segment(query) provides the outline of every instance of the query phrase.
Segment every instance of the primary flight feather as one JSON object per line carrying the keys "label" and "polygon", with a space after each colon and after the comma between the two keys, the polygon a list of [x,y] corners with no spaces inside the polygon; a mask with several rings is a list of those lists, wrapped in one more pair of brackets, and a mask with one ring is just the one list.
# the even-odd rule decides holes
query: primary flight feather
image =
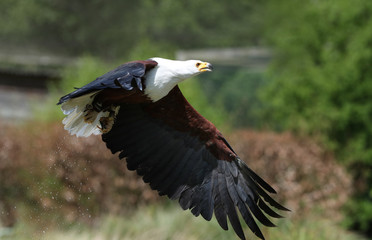
{"label": "primary flight feather", "polygon": [[250,169],[238,156],[226,140],[213,124],[198,113],[185,99],[177,84],[188,78],[213,69],[211,64],[197,60],[179,61],[160,58],[152,58],[147,60],[128,62],[105,74],[88,84],[62,97],[59,101],[63,112],[67,115],[63,121],[65,127],[71,134],[84,137],[102,134],[102,138],[112,153],[119,152],[119,158],[126,158],[128,170],[136,170],[143,180],[161,195],[166,195],[171,199],[178,200],[183,209],[189,209],[196,216],[202,215],[208,221],[212,218],[213,212],[221,228],[228,230],[227,218],[240,239],[246,239],[239,219],[238,212],[256,236],[265,239],[254,219],[266,226],[275,226],[264,214],[277,218],[281,217],[267,205],[286,211],[289,210],[272,199],[268,193],[275,193],[274,189]]}

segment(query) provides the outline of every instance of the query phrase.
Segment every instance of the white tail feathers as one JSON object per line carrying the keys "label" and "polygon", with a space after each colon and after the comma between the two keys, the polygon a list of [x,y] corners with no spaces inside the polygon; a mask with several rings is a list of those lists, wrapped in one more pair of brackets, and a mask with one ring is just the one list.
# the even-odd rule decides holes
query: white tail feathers
{"label": "white tail feathers", "polygon": [[91,119],[87,120],[87,106],[91,106],[93,101],[95,92],[94,93],[71,99],[62,104],[61,108],[64,114],[67,115],[63,120],[64,128],[72,135],[87,137],[93,134],[98,135],[108,131],[112,128],[106,129],[102,128],[101,123],[101,119],[108,119],[110,112],[106,111],[96,112],[90,111],[89,118]]}

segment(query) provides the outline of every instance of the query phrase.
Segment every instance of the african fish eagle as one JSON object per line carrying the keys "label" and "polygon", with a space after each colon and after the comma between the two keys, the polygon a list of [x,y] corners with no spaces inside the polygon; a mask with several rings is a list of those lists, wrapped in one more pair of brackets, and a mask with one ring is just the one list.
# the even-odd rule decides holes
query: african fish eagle
{"label": "african fish eagle", "polygon": [[253,217],[266,226],[275,226],[264,213],[275,218],[281,217],[266,204],[268,204],[280,210],[288,210],[270,197],[268,193],[276,193],[274,189],[247,166],[238,156],[216,127],[196,111],[183,96],[177,84],[188,78],[213,70],[212,64],[198,60],[176,61],[156,57],[147,60],[128,62],[103,75],[86,85],[60,98],[59,103],[66,116],[63,121],[64,127],[70,134],[78,136],[102,135],[102,139],[113,154],[119,151],[119,158],[126,158],[128,170],[136,170],[143,180],[161,195],[166,195],[171,199],[178,200],[183,210],[190,209],[195,216],[201,215],[209,221],[214,213],[219,224],[224,230],[228,230],[227,217],[236,233],[243,240],[245,236],[237,213],[237,209],[246,223],[257,237],[265,239]]}

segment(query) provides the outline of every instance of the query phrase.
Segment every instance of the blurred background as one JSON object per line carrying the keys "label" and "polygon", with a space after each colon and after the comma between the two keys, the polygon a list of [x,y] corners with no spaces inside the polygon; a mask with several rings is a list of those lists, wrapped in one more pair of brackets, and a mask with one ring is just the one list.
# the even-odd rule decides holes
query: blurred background
{"label": "blurred background", "polygon": [[[56,103],[61,96],[101,75],[124,62],[157,56],[175,59],[199,59],[211,62],[216,70],[185,82],[181,86],[182,91],[198,111],[217,125],[242,159],[278,191],[276,198],[293,211],[283,219],[275,220],[278,228],[262,228],[266,239],[339,239],[343,240],[372,239],[372,1],[259,0],[203,0],[174,1],[170,0],[88,0],[75,1],[53,0],[0,0],[0,239],[237,239],[232,230],[223,231],[215,220],[207,222],[181,210],[178,204],[156,195],[135,173],[127,171],[124,162],[111,155],[99,137],[77,138],[68,135],[61,124],[62,115]],[[250,239],[255,239],[246,226],[245,231]]]}

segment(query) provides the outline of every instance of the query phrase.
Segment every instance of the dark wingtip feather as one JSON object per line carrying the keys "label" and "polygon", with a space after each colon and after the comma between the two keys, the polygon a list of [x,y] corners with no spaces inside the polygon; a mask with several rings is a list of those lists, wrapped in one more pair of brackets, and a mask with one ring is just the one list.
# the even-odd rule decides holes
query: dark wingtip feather
{"label": "dark wingtip feather", "polygon": [[248,198],[246,202],[248,204],[249,208],[253,214],[256,218],[257,219],[264,225],[268,227],[275,227],[276,225],[269,220],[262,212],[258,207],[254,201],[249,195]]}
{"label": "dark wingtip feather", "polygon": [[[234,200],[236,196],[232,197],[230,196],[229,191],[229,186],[227,186],[226,178],[224,174],[219,172],[218,174],[217,172],[218,180],[218,185],[219,191],[221,196],[225,211],[235,232],[241,239],[245,239],[245,236],[236,211],[235,202]],[[225,171],[225,161],[221,161],[219,167],[221,167],[221,171]]]}
{"label": "dark wingtip feather", "polygon": [[[263,189],[259,187],[254,187],[255,191],[257,191],[258,195],[259,195],[267,202],[272,206],[280,210],[287,211],[291,211],[280,204],[268,195]],[[252,180],[251,180],[249,181],[254,181]]]}
{"label": "dark wingtip feather", "polygon": [[220,193],[218,185],[218,174],[213,174],[212,176],[213,180],[215,183],[212,190],[213,194],[213,198],[215,202],[214,209],[214,213],[217,220],[222,229],[227,230],[228,230],[227,219],[227,218],[223,204]]}
{"label": "dark wingtip feather", "polygon": [[69,95],[64,95],[66,96],[61,97],[56,105],[59,105],[65,102],[69,99]]}
{"label": "dark wingtip feather", "polygon": [[260,208],[261,209],[267,214],[272,217],[277,218],[282,218],[284,217],[280,215],[267,206],[264,201],[260,198],[259,198],[257,203]]}
{"label": "dark wingtip feather", "polygon": [[261,186],[266,190],[271,193],[276,194],[277,192],[264,180],[248,167],[246,167],[246,169],[249,173],[252,178]]}

